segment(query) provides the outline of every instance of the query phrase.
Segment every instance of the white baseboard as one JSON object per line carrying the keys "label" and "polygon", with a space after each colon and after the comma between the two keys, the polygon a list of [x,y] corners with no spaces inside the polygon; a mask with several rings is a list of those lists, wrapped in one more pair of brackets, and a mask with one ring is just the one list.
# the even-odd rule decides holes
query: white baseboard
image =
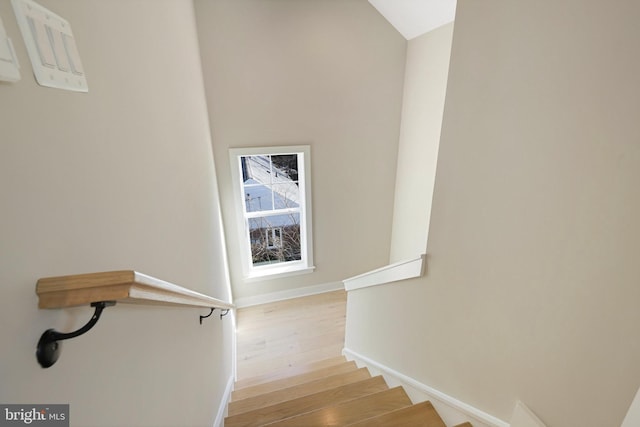
{"label": "white baseboard", "polygon": [[213,427],[224,427],[224,419],[227,414],[228,403],[229,403],[231,399],[231,395],[234,387],[234,377],[233,375],[229,377],[225,391],[220,403],[216,417],[214,422]]}
{"label": "white baseboard", "polygon": [[446,425],[456,425],[468,421],[475,427],[510,427],[510,424],[435,389],[419,382],[395,370],[347,348],[343,348],[343,355],[349,360],[354,360],[359,367],[366,366],[373,375],[382,375],[390,386],[402,385],[413,402],[418,403],[427,400],[431,402],[442,418]]}
{"label": "white baseboard", "polygon": [[344,290],[344,286],[342,282],[330,282],[330,283],[298,288],[282,291],[266,294],[258,295],[250,297],[242,297],[235,300],[234,302],[237,308],[247,307],[262,304],[313,295],[340,290]]}

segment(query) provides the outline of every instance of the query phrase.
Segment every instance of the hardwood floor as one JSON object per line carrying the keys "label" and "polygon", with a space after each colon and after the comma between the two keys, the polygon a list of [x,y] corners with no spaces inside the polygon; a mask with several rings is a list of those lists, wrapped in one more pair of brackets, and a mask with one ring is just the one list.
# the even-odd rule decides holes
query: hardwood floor
{"label": "hardwood floor", "polygon": [[[447,427],[430,402],[413,404],[402,387],[390,388],[382,376],[372,376],[366,367],[359,368],[354,361],[348,361],[341,354],[344,342],[346,307],[346,292],[341,291],[241,309],[237,311],[238,379],[232,392],[224,425],[228,427],[291,426],[359,426]],[[456,427],[471,427],[469,422]]]}
{"label": "hardwood floor", "polygon": [[346,291],[336,291],[317,295],[238,309],[237,314],[237,374],[239,383],[246,379],[261,376],[267,376],[276,371],[280,372],[288,370],[295,372],[296,367],[341,355],[344,344],[344,334],[346,310]]}

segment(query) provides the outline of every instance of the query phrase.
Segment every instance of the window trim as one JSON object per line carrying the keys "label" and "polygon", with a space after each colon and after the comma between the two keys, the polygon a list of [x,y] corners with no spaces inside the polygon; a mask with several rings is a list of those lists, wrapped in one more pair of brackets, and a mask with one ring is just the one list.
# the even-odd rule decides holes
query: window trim
{"label": "window trim", "polygon": [[[293,146],[259,147],[229,148],[229,157],[235,208],[235,218],[237,233],[240,243],[240,252],[243,275],[246,282],[300,274],[310,273],[314,271],[313,258],[311,187],[310,145],[297,145]],[[301,198],[300,213],[301,260],[254,266],[251,257],[250,238],[246,218],[253,216],[253,212],[245,213],[242,182],[241,157],[255,155],[283,155],[286,154],[298,154],[298,180]]]}

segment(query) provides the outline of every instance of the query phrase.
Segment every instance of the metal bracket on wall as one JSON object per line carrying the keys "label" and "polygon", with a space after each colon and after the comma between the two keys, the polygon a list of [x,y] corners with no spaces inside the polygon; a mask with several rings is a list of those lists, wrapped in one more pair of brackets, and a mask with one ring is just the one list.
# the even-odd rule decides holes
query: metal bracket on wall
{"label": "metal bracket on wall", "polygon": [[61,345],[60,341],[77,337],[87,332],[97,323],[104,308],[115,305],[116,301],[102,301],[91,303],[91,306],[96,308],[94,314],[88,323],[80,329],[70,333],[63,333],[50,329],[44,332],[40,338],[37,347],[36,356],[39,363],[43,368],[47,368],[55,364],[59,357],[61,349]]}
{"label": "metal bracket on wall", "polygon": [[[228,314],[229,314],[229,309],[227,308],[223,309],[220,309],[220,317],[221,319]],[[200,316],[200,323],[202,326],[202,319],[206,319],[207,317],[211,317],[212,314],[215,309],[215,307],[213,307],[209,313],[205,316]]]}
{"label": "metal bracket on wall", "polygon": [[216,308],[212,308],[209,310],[211,310],[209,314],[204,316],[200,315],[199,317],[200,321],[200,324],[202,324],[202,320],[211,316],[213,313],[215,309]]}
{"label": "metal bracket on wall", "polygon": [[[211,316],[213,313],[215,309],[216,308],[211,308],[211,310],[209,314],[204,316],[199,316],[200,320],[200,324],[202,324],[202,320]],[[229,313],[229,309],[221,309],[220,319]]]}

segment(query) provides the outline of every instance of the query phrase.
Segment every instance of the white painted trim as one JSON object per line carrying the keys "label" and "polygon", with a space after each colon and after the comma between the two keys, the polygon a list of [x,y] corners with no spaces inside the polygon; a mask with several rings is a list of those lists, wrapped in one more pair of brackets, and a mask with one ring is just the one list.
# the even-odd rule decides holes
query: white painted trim
{"label": "white painted trim", "polygon": [[244,282],[247,283],[276,279],[311,273],[315,270],[315,266],[307,267],[303,267],[295,269],[291,269],[291,266],[284,266],[283,268],[279,269],[276,268],[260,274],[251,275],[244,277]]}
{"label": "white painted trim", "polygon": [[393,282],[422,276],[424,274],[425,258],[424,254],[417,258],[401,261],[343,280],[346,291],[350,291],[367,287],[385,284]]}
{"label": "white painted trim", "polygon": [[511,427],[546,427],[544,423],[521,401],[517,401],[511,418]]}
{"label": "white painted trim", "polygon": [[[358,366],[363,365],[374,373],[379,371],[385,378],[390,385],[399,384],[403,385],[415,404],[419,401],[430,400],[447,425],[454,425],[467,421],[471,422],[475,427],[510,427],[509,423],[501,420],[455,398],[437,390],[380,363],[345,347],[342,352],[345,357],[349,360],[355,360]],[[422,396],[412,396],[408,389],[413,389],[419,392]]]}
{"label": "white painted trim", "polygon": [[227,414],[228,405],[231,399],[231,395],[234,387],[234,377],[233,375],[229,377],[225,391],[220,403],[216,417],[214,422],[213,427],[224,427],[224,419]]}
{"label": "white painted trim", "polygon": [[344,290],[343,282],[331,282],[329,283],[293,289],[271,293],[235,299],[235,304],[237,308],[247,307],[262,304],[313,295],[340,290]]}

